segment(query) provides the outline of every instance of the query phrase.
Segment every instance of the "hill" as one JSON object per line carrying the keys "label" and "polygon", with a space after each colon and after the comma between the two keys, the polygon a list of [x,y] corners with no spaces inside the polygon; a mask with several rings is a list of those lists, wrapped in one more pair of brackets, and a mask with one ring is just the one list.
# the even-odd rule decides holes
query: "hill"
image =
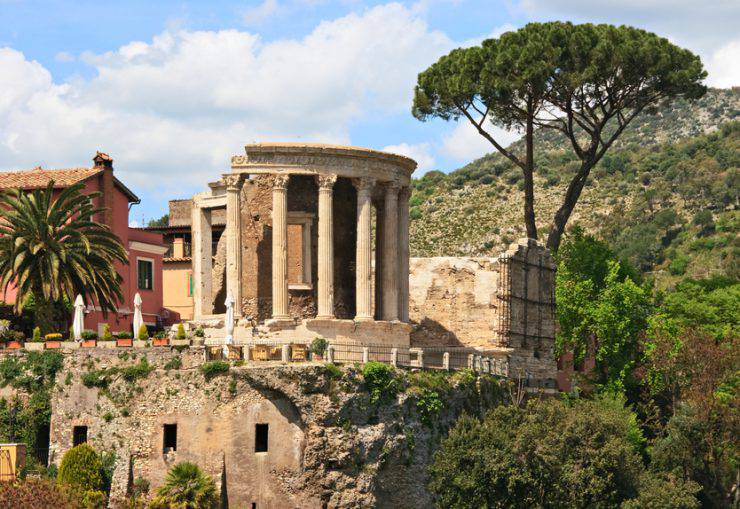
{"label": "hill", "polygon": [[[737,253],[738,205],[740,185],[740,88],[727,90],[712,89],[701,99],[693,103],[680,100],[654,114],[639,117],[593,171],[569,224],[582,226],[586,231],[606,238],[618,252],[644,271],[667,270],[677,276],[733,271]],[[512,241],[524,235],[522,215],[522,178],[520,170],[497,153],[492,153],[446,175],[435,171],[414,180],[411,201],[411,248],[413,256],[496,255]],[[540,232],[543,237],[578,161],[564,141],[551,132],[542,133],[536,158],[536,208]]]}

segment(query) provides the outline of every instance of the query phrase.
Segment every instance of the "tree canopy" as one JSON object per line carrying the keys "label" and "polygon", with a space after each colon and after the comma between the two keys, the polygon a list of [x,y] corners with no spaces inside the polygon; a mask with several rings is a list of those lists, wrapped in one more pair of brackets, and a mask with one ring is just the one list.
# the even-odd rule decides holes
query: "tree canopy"
{"label": "tree canopy", "polygon": [[[556,252],[565,227],[591,171],[633,119],[643,111],[652,112],[661,103],[677,97],[698,98],[707,91],[702,82],[706,75],[699,57],[650,32],[625,26],[549,22],[531,23],[520,29],[483,42],[480,46],[453,50],[418,76],[412,111],[419,121],[435,117],[447,120],[464,117],[501,153],[522,170],[524,177],[524,218],[528,236],[536,239],[538,235],[534,210],[535,129],[551,129],[561,133],[580,162],[568,185],[561,205],[554,216],[547,243]],[[500,145],[491,129],[491,125],[524,132],[524,154],[518,154]]]}
{"label": "tree canopy", "polygon": [[120,279],[113,262],[128,263],[127,253],[117,236],[107,226],[94,221],[94,216],[103,211],[94,206],[91,198],[97,195],[82,194],[83,184],[79,183],[64,189],[54,199],[54,182],[50,181],[46,188],[32,191],[11,190],[0,195],[0,282],[6,290],[11,284],[17,288],[15,309],[19,314],[30,298],[36,305],[36,323],[46,332],[50,332],[54,304],[64,300],[73,301],[76,294],[81,294],[89,301],[95,301],[104,311],[115,310],[116,303],[121,300]]}

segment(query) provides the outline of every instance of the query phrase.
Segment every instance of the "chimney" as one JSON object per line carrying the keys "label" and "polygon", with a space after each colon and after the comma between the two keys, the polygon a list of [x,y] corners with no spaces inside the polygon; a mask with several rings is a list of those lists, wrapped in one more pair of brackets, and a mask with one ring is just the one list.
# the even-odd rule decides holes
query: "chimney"
{"label": "chimney", "polygon": [[95,169],[102,169],[100,190],[102,194],[102,200],[101,207],[104,208],[102,222],[107,225],[112,229],[113,228],[114,206],[114,191],[113,168],[113,160],[108,154],[98,151],[93,159]]}

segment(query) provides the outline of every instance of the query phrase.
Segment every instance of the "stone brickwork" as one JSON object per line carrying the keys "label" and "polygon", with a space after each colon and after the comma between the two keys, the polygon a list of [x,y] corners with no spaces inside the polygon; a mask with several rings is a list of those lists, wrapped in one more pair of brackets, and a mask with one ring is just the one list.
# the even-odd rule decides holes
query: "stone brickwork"
{"label": "stone brickwork", "polygon": [[[169,219],[168,226],[189,226],[192,222],[192,215],[193,199],[177,199],[169,201]],[[212,217],[212,225],[226,225],[226,209],[214,209]]]}
{"label": "stone brickwork", "polygon": [[[180,461],[193,461],[214,478],[217,488],[231,507],[289,508],[430,507],[433,503],[427,490],[428,468],[440,435],[464,411],[489,408],[502,402],[506,393],[493,378],[485,377],[471,384],[452,374],[448,380],[451,389],[443,392],[443,406],[431,426],[423,424],[418,415],[416,392],[406,391],[376,409],[370,403],[360,375],[352,365],[345,367],[339,380],[320,364],[286,365],[271,363],[231,365],[228,372],[207,379],[200,369],[204,363],[203,348],[192,347],[181,352],[167,348],[125,350],[77,350],[67,354],[51,398],[50,463],[58,465],[64,453],[72,447],[75,426],[87,426],[87,440],[97,451],[114,452],[117,459],[112,481],[111,507],[122,507],[134,480],[140,477],[150,481],[152,494],[163,482],[169,467]],[[114,375],[105,390],[86,386],[82,378],[112,367],[125,368],[139,363],[144,355],[154,370],[132,381]],[[256,424],[268,426],[267,452],[256,451]],[[175,450],[165,450],[165,426],[177,425]],[[179,358],[180,367],[172,363]]]}
{"label": "stone brickwork", "polygon": [[507,356],[513,369],[531,377],[541,380],[555,378],[556,364],[553,354],[555,330],[554,319],[554,286],[555,264],[547,250],[532,239],[522,239],[497,258],[412,258],[410,264],[410,317],[416,326],[411,335],[411,346],[453,346],[472,347],[491,355]]}

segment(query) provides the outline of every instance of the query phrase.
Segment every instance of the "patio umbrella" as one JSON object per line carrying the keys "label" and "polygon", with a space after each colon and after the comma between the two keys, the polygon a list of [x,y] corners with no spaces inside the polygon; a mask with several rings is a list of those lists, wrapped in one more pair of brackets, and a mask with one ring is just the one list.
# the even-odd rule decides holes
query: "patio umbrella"
{"label": "patio umbrella", "polygon": [[231,293],[228,293],[225,301],[226,313],[225,322],[226,332],[225,343],[223,349],[225,357],[228,357],[228,345],[233,344],[234,320],[234,307],[235,301]]}
{"label": "patio umbrella", "polygon": [[82,341],[82,333],[84,329],[84,311],[85,305],[82,296],[78,294],[74,303],[74,308],[75,310],[73,320],[73,332],[74,340],[78,341]]}
{"label": "patio umbrella", "polygon": [[141,308],[142,304],[142,300],[139,293],[137,292],[134,299],[134,307],[133,330],[134,338],[138,338],[139,330],[143,324],[143,320]]}

